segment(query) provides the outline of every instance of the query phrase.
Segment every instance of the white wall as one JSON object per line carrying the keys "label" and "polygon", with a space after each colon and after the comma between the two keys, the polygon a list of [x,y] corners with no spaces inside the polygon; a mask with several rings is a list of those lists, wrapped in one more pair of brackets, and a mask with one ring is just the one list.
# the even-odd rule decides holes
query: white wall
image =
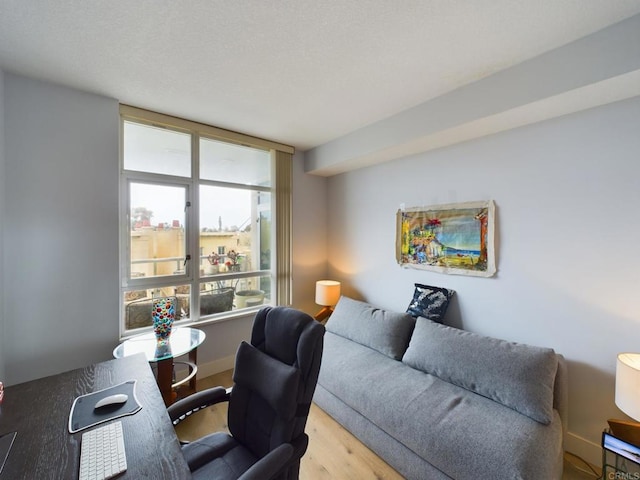
{"label": "white wall", "polygon": [[[4,226],[5,194],[5,175],[4,173],[5,159],[4,122],[4,73],[0,68],[0,272],[4,271],[4,234],[3,236]],[[5,381],[5,377],[4,342],[5,338],[4,331],[5,307],[6,303],[4,297],[4,276],[1,272],[0,275],[0,381]]]}
{"label": "white wall", "polygon": [[327,277],[327,213],[326,204],[327,184],[326,179],[304,173],[303,155],[299,153],[294,155],[293,180],[292,234],[293,274],[293,306],[312,315],[322,308],[315,304],[315,282]]}
{"label": "white wall", "polygon": [[109,357],[118,337],[117,313],[118,307],[118,101],[6,73],[4,93],[6,158],[5,163],[6,202],[3,221],[4,229],[4,357],[8,383],[15,383],[77,367]]}
{"label": "white wall", "polygon": [[639,14],[572,42],[460,87],[393,115],[373,123],[305,152],[306,171],[328,176],[439,148],[495,133],[640,95],[640,18]]}
{"label": "white wall", "polygon": [[[118,342],[118,139],[119,117],[117,100],[111,99],[13,74],[5,73],[3,89],[0,75],[0,122],[6,117],[4,128],[0,125],[0,189],[5,186],[7,195],[0,195],[0,246],[5,263],[0,276],[2,303],[0,310],[0,379],[6,364],[6,382],[13,384],[108,359]],[[326,274],[325,225],[326,180],[303,173],[302,155],[295,155],[294,162],[293,250],[294,306],[314,313],[313,292],[315,281]],[[253,315],[202,327],[208,337],[197,353],[203,376],[231,367],[239,341],[249,338]],[[6,159],[4,153],[2,132],[5,137]]]}
{"label": "white wall", "polygon": [[[640,350],[640,258],[635,252],[640,234],[640,97],[635,98],[442,149],[331,177],[328,184],[329,275],[344,282],[343,293],[390,309],[405,310],[417,282],[453,288],[457,293],[445,322],[486,335],[553,348],[569,360],[570,402],[568,449],[598,464],[600,435],[608,417],[626,418],[613,404],[616,353]],[[399,268],[394,262],[395,214],[402,202],[406,207],[494,199],[497,207],[497,275],[491,278],[466,277]]]}

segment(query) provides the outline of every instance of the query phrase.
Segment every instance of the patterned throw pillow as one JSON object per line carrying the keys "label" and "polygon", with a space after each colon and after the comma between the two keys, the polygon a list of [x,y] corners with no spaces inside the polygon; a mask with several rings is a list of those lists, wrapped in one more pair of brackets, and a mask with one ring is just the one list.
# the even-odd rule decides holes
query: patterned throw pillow
{"label": "patterned throw pillow", "polygon": [[416,283],[413,297],[407,310],[408,313],[414,317],[423,317],[436,322],[442,323],[444,316],[449,304],[450,299],[454,295],[455,291],[446,288],[424,285]]}

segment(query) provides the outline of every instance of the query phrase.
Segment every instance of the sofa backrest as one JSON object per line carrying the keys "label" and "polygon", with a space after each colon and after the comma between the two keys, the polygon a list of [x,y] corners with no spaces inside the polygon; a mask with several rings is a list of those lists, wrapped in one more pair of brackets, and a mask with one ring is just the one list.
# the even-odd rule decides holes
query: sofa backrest
{"label": "sofa backrest", "polygon": [[402,360],[407,365],[438,377],[446,381],[491,399],[515,410],[543,424],[550,424],[553,418],[554,400],[558,367],[558,357],[552,349],[505,341],[442,325],[420,317],[417,321],[409,346]]}
{"label": "sofa backrest", "polygon": [[550,348],[544,348],[492,338],[440,324],[422,317],[416,319],[409,314],[389,311],[344,296],[340,299],[326,325],[328,331],[373,349],[395,360],[401,360],[407,365],[498,402],[543,424],[549,424],[553,417],[553,409],[558,411],[566,432],[568,387],[566,361]]}
{"label": "sofa backrest", "polygon": [[340,299],[326,325],[326,330],[376,350],[385,355],[396,360],[400,360],[406,351],[416,321],[410,314],[389,311],[377,308],[366,303],[343,296]]}

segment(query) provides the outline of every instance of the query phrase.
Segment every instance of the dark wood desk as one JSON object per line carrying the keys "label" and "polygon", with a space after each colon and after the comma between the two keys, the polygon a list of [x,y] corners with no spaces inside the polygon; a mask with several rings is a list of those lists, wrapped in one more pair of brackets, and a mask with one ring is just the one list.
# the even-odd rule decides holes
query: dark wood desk
{"label": "dark wood desk", "polygon": [[191,475],[180,449],[179,443],[149,364],[142,353],[132,356],[103,362],[87,367],[5,388],[4,400],[0,407],[0,435],[14,431],[18,432],[0,477],[0,480],[29,479],[50,479],[54,480],[78,478],[81,437],[84,430],[75,434],[68,434],[68,422],[71,406],[77,396],[105,388],[132,379],[137,379],[136,392],[142,409],[134,415],[121,417],[125,442],[128,470],[117,479],[190,479]]}

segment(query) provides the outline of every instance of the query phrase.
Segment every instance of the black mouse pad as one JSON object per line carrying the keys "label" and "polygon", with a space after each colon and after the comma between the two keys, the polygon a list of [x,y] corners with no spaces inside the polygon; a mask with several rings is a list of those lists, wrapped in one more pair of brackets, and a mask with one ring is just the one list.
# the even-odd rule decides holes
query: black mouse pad
{"label": "black mouse pad", "polygon": [[[69,432],[74,433],[113,419],[128,415],[132,415],[136,413],[142,408],[137,399],[135,386],[137,380],[131,380],[108,388],[77,397],[72,406],[69,418]],[[128,395],[128,399],[123,403],[106,406],[95,409],[95,404],[102,399],[115,394],[124,394]]]}

